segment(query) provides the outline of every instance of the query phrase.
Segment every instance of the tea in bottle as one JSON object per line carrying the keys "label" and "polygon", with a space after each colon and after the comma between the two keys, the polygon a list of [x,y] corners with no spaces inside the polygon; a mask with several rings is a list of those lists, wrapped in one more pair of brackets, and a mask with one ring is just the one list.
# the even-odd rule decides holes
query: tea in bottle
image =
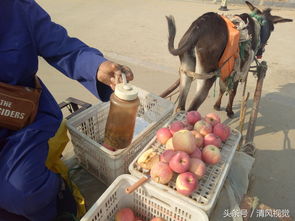
{"label": "tea in bottle", "polygon": [[115,92],[111,95],[110,100],[110,108],[105,129],[104,146],[110,149],[122,149],[127,147],[132,141],[136,119],[138,107],[140,103],[137,90],[130,84],[126,82],[126,77],[123,73],[123,83],[117,84],[115,88]]}

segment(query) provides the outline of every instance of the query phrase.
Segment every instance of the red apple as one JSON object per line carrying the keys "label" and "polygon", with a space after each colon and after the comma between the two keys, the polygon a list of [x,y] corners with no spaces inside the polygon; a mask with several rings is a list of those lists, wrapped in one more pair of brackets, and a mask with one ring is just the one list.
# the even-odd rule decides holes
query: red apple
{"label": "red apple", "polygon": [[172,135],[169,129],[167,128],[161,128],[157,131],[156,136],[158,141],[162,144],[166,144],[166,143],[172,136]]}
{"label": "red apple", "polygon": [[221,120],[219,116],[215,113],[208,113],[205,117],[205,121],[209,123],[213,126],[215,126],[218,122],[219,124]]}
{"label": "red apple", "polygon": [[188,154],[182,151],[177,151],[174,156],[173,156],[169,162],[169,166],[172,170],[173,171],[177,173],[181,173],[185,172],[189,169],[190,163],[190,158]]}
{"label": "red apple", "polygon": [[168,150],[174,150],[172,137],[166,142],[165,147],[165,149]]}
{"label": "red apple", "polygon": [[171,150],[165,150],[160,156],[160,161],[165,163],[169,163],[169,162],[171,159],[176,153],[175,151]]}
{"label": "red apple", "polygon": [[135,219],[135,215],[133,211],[129,208],[124,208],[120,209],[120,210],[116,212],[115,217],[115,221],[134,221]]}
{"label": "red apple", "polygon": [[158,183],[165,184],[167,184],[171,179],[173,175],[173,171],[172,171],[167,163],[161,162],[157,162],[159,163],[154,164],[152,168],[151,169],[150,173],[152,180]]}
{"label": "red apple", "polygon": [[213,145],[208,145],[204,147],[202,151],[202,160],[206,163],[211,164],[213,165],[218,163],[221,159],[221,153],[219,149],[219,148]]}
{"label": "red apple", "polygon": [[197,111],[189,111],[188,113],[187,111],[186,118],[187,123],[192,124],[190,125],[194,125],[197,121],[201,120],[201,114]]}
{"label": "red apple", "polygon": [[211,133],[207,134],[204,138],[204,146],[211,145],[218,146],[216,147],[221,147],[222,142],[220,138],[221,137],[219,137],[213,133]]}
{"label": "red apple", "polygon": [[183,121],[183,123],[185,126],[184,130],[185,129],[190,131],[193,130],[193,126],[195,125],[190,124],[186,121]]}
{"label": "red apple", "polygon": [[187,196],[194,192],[197,187],[198,183],[196,176],[192,173],[190,172],[187,172],[179,174],[176,180],[176,188],[177,192],[181,193],[182,194]]}
{"label": "red apple", "polygon": [[196,140],[194,136],[190,131],[186,130],[180,130],[174,134],[172,139],[173,145],[175,151],[183,151],[189,154],[191,154],[196,148]]}
{"label": "red apple", "polygon": [[202,152],[199,148],[195,148],[197,149],[191,154],[190,155],[191,158],[195,158],[202,159]]}
{"label": "red apple", "polygon": [[195,136],[196,142],[196,147],[199,148],[203,147],[203,144],[204,138],[200,133],[195,130],[192,130],[191,133]]}
{"label": "red apple", "polygon": [[103,143],[102,146],[103,146],[109,150],[112,151],[116,151],[116,149],[105,143]]}
{"label": "red apple", "polygon": [[215,125],[213,129],[213,133],[221,138],[221,139],[224,143],[228,138],[230,136],[230,132],[231,132],[229,127],[227,125],[220,123],[219,123]]}
{"label": "red apple", "polygon": [[190,172],[194,173],[197,177],[199,179],[205,175],[206,171],[206,167],[205,163],[201,160],[196,158],[191,158],[190,162],[190,166],[189,171]]}
{"label": "red apple", "polygon": [[154,217],[156,218],[153,218],[149,221],[167,221],[165,219],[158,217]]}
{"label": "red apple", "polygon": [[213,126],[204,120],[201,120],[197,122],[196,123],[194,126],[194,130],[198,131],[201,135],[205,136],[210,133],[211,133],[213,128],[211,127]]}
{"label": "red apple", "polygon": [[185,128],[185,126],[183,122],[179,121],[174,121],[176,122],[171,123],[169,127],[170,131],[172,134],[173,136],[174,134],[174,133]]}

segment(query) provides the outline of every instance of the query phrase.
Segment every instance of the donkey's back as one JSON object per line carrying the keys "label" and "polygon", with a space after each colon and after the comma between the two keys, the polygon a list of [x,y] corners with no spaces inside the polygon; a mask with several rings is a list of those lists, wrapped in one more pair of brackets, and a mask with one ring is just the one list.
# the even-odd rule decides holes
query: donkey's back
{"label": "donkey's back", "polygon": [[168,22],[168,29],[169,33],[168,42],[168,48],[170,53],[176,56],[180,56],[181,63],[185,63],[186,56],[184,55],[188,52],[191,52],[192,58],[197,55],[200,62],[198,65],[201,65],[204,73],[207,73],[216,70],[218,67],[218,62],[226,45],[228,37],[227,29],[226,24],[222,18],[217,13],[209,12],[203,15],[197,19],[192,23],[179,42],[177,50],[174,47],[174,41],[176,33],[176,30],[174,18],[172,16],[166,17]]}

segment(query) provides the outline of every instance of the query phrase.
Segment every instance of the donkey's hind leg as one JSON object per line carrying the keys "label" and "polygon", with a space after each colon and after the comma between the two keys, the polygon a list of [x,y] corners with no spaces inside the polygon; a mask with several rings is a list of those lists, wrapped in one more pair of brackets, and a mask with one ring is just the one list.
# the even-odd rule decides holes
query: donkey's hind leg
{"label": "donkey's hind leg", "polygon": [[198,110],[198,109],[207,97],[210,89],[215,81],[216,79],[216,77],[211,78],[206,80],[197,80],[197,88],[196,93],[190,106],[188,110],[189,111],[194,110]]}
{"label": "donkey's hind leg", "polygon": [[[191,86],[192,81],[192,77],[188,77],[184,72],[180,72],[180,77],[179,96],[179,102],[176,111],[178,111],[185,110],[186,102],[187,97]],[[180,60],[181,64],[180,63],[180,68],[187,71],[195,71],[196,62],[194,52],[192,49],[191,51],[189,51],[180,56]]]}
{"label": "donkey's hind leg", "polygon": [[229,98],[228,103],[226,109],[227,115],[229,118],[233,118],[234,117],[234,113],[232,109],[234,99],[237,91],[237,86],[238,88],[239,81],[235,81],[233,87],[233,88],[229,93]]}
{"label": "donkey's hind leg", "polygon": [[217,100],[215,104],[214,105],[214,109],[218,111],[219,111],[222,109],[220,108],[221,104],[222,98],[226,90],[226,86],[223,80],[219,79],[219,86],[220,90],[219,91],[219,95]]}

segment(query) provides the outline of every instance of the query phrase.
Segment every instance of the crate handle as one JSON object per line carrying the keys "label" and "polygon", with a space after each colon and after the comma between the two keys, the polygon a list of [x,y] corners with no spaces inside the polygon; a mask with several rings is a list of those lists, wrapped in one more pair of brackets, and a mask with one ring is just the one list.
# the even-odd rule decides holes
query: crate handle
{"label": "crate handle", "polygon": [[136,182],[130,186],[125,189],[125,191],[127,194],[131,194],[133,192],[139,187],[143,184],[148,180],[149,180],[150,176],[146,176],[148,177],[143,177],[141,178]]}
{"label": "crate handle", "polygon": [[164,201],[154,196],[150,196],[151,198],[162,203],[163,204],[164,204],[169,207],[171,207],[171,205]]}

